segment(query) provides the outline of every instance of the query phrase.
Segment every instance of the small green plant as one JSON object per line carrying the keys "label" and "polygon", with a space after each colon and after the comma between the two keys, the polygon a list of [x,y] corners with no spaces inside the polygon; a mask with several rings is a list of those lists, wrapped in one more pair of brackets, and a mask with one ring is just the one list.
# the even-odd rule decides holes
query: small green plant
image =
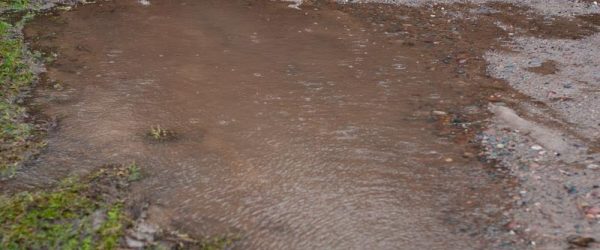
{"label": "small green plant", "polygon": [[31,6],[30,1],[28,0],[0,0],[0,8],[7,9],[14,11],[21,11],[25,10]]}
{"label": "small green plant", "polygon": [[159,125],[155,126],[153,126],[148,133],[148,136],[153,139],[157,141],[164,141],[175,138],[174,137],[174,133],[171,131],[163,128]]}
{"label": "small green plant", "polygon": [[237,237],[229,237],[223,236],[221,237],[217,237],[207,240],[204,241],[199,244],[199,249],[204,250],[220,250],[225,249],[233,244],[237,239]]}
{"label": "small green plant", "polygon": [[141,171],[140,167],[134,162],[127,167],[128,175],[128,180],[131,182],[137,181],[141,179],[142,178]]}

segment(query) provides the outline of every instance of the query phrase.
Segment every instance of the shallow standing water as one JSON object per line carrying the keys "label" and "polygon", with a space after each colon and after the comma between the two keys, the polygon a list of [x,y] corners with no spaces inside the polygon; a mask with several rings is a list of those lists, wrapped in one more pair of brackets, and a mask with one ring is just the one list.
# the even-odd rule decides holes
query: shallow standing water
{"label": "shallow standing water", "polygon": [[[243,249],[478,249],[487,247],[483,235],[489,215],[501,212],[502,188],[476,160],[461,157],[466,148],[438,135],[430,111],[469,104],[467,89],[445,74],[429,70],[419,49],[388,43],[384,34],[373,30],[370,24],[340,11],[325,9],[296,10],[270,1],[153,1],[151,6],[142,6],[136,1],[116,1],[78,7],[74,11],[37,18],[26,30],[37,47],[53,50],[59,55],[46,74],[54,89],[39,90],[35,101],[49,117],[57,117],[59,127],[50,133],[48,151],[19,174],[20,182],[33,184],[48,182],[72,173],[85,173],[103,164],[135,162],[143,168],[145,179],[135,186],[136,197],[151,204],[151,219],[164,227],[172,227],[204,237],[233,233],[243,236],[235,247]],[[176,140],[159,143],[149,141],[144,134],[155,124],[176,131]]]}

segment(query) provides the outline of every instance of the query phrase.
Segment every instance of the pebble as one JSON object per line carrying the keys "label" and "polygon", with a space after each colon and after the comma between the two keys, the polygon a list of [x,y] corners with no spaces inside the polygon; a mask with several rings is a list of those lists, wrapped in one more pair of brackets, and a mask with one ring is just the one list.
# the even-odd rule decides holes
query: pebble
{"label": "pebble", "polygon": [[538,151],[543,149],[543,147],[539,145],[535,145],[531,146],[531,149],[534,150]]}
{"label": "pebble", "polygon": [[567,238],[567,242],[573,245],[580,247],[587,247],[592,243],[597,241],[595,239],[590,237],[585,237],[576,235],[572,235],[568,237]]}
{"label": "pebble", "polygon": [[432,110],[432,114],[440,116],[444,116],[448,114],[447,113],[443,111],[434,110],[433,112]]}
{"label": "pebble", "polygon": [[600,165],[596,164],[591,164],[587,165],[587,168],[590,169],[596,169],[600,168]]}
{"label": "pebble", "polygon": [[501,143],[495,145],[497,146],[495,147],[500,148],[505,148],[505,145]]}
{"label": "pebble", "polygon": [[143,248],[145,244],[141,241],[139,241],[129,237],[126,237],[126,243],[128,247],[133,248]]}
{"label": "pebble", "polygon": [[453,159],[451,158],[447,158],[446,157],[445,162],[453,162]]}

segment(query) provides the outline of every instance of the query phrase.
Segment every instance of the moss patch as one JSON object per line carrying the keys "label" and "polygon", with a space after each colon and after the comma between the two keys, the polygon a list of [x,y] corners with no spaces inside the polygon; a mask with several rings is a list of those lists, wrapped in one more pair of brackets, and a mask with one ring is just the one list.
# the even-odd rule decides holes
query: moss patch
{"label": "moss patch", "polygon": [[128,218],[123,208],[123,197],[124,191],[128,184],[129,173],[127,167],[111,167],[103,169],[90,177],[81,179],[71,178],[64,181],[55,189],[48,191],[26,192],[8,197],[4,196],[0,198],[0,249],[114,249],[120,245],[120,241],[128,224]]}

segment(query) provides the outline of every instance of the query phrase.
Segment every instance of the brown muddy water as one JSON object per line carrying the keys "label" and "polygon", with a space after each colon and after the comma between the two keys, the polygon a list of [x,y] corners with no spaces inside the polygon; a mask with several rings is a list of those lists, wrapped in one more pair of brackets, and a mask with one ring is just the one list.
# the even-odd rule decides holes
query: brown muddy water
{"label": "brown muddy water", "polygon": [[[389,36],[361,18],[328,7],[297,10],[269,1],[206,1],[164,0],[143,7],[136,1],[117,1],[81,6],[69,12],[39,17],[25,30],[35,47],[57,53],[57,60],[47,68],[48,86],[40,88],[33,102],[49,117],[56,117],[58,125],[50,133],[48,150],[18,174],[17,179],[23,186],[42,185],[73,173],[86,173],[103,164],[135,162],[142,167],[145,178],[135,186],[134,201],[151,203],[151,221],[167,228],[174,228],[202,238],[234,233],[241,236],[234,248],[252,249],[479,249],[488,247],[491,226],[499,217],[507,203],[503,191],[506,187],[488,168],[464,152],[472,149],[440,133],[439,110],[447,112],[472,104],[470,110],[484,109],[476,100],[483,90],[431,66],[432,58],[422,54],[428,48],[389,42]],[[155,143],[144,135],[155,125],[175,131],[176,139]]]}

